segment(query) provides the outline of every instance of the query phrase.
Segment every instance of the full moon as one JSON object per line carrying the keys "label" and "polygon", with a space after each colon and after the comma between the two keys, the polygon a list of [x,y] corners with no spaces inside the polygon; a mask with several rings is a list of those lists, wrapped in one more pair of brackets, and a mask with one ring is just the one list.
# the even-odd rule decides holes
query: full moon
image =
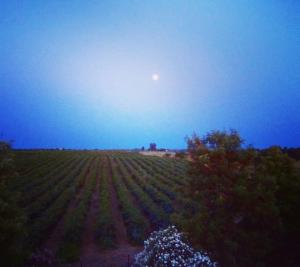
{"label": "full moon", "polygon": [[152,80],[157,81],[159,80],[160,76],[156,73],[152,75]]}

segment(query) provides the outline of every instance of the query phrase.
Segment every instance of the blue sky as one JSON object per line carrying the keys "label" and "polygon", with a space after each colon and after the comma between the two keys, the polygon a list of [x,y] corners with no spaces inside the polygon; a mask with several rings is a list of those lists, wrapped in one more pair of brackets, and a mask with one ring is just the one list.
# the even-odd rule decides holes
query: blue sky
{"label": "blue sky", "polygon": [[[295,0],[277,1],[229,1],[225,0],[179,1],[1,1],[0,7],[0,138],[15,140],[14,147],[40,148],[58,147],[77,148],[128,148],[146,146],[151,142],[156,142],[159,147],[185,148],[184,137],[195,132],[202,135],[211,130],[236,128],[248,143],[261,148],[275,144],[285,146],[300,146],[300,44],[300,2]],[[157,82],[151,78],[154,73],[159,74],[160,78]]]}

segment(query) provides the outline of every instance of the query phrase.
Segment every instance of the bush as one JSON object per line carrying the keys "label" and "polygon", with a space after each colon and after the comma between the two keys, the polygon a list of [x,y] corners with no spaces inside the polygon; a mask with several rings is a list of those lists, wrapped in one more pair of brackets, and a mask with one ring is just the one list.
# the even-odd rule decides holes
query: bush
{"label": "bush", "polygon": [[153,232],[150,236],[149,239],[144,242],[144,250],[135,256],[135,261],[132,267],[148,267],[146,266],[169,267],[183,266],[192,267],[203,267],[216,266],[205,253],[196,252],[188,245],[183,241],[183,234],[178,232],[175,226],[170,226],[163,230]]}
{"label": "bush", "polygon": [[18,206],[18,201],[20,197],[16,192],[12,193],[7,185],[9,181],[17,176],[15,169],[12,151],[11,150],[10,144],[0,141],[0,240],[1,262],[1,266],[15,266],[22,263],[22,261],[26,254],[23,242],[26,234],[24,230],[24,227],[26,220],[24,213]]}

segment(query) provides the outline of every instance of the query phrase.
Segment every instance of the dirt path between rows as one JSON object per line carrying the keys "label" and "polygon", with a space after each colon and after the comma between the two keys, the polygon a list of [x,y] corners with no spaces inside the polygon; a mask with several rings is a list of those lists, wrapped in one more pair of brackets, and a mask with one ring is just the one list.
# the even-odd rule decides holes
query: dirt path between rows
{"label": "dirt path between rows", "polygon": [[[148,218],[149,218],[149,214],[146,213],[141,206],[138,199],[134,194],[130,193],[130,200],[135,208],[141,211],[142,216],[145,218],[148,224],[147,227],[146,235],[150,235],[150,233],[158,229],[157,228]],[[127,182],[125,181],[124,177],[126,174],[120,169],[118,169],[118,171],[121,176],[123,181],[123,185],[126,187],[129,192],[131,192]],[[112,163],[116,165],[120,164],[117,162]],[[127,170],[129,175],[131,175],[130,171]],[[126,169],[125,165],[124,166]]]}
{"label": "dirt path between rows", "polygon": [[[109,185],[110,197],[113,221],[116,227],[116,235],[117,247],[113,249],[102,250],[96,245],[94,234],[94,228],[99,208],[99,178],[98,176],[96,189],[93,195],[89,212],[87,217],[87,221],[83,237],[82,252],[80,262],[67,266],[78,267],[126,267],[131,265],[134,255],[141,251],[143,247],[137,247],[133,246],[128,242],[126,229],[119,207],[119,205],[115,189],[112,182],[112,175],[110,167],[109,179]],[[108,159],[105,159],[107,164],[109,164]]]}
{"label": "dirt path between rows", "polygon": [[93,160],[90,164],[84,175],[85,177],[83,184],[74,198],[71,199],[69,203],[65,212],[56,225],[53,229],[48,239],[43,243],[42,247],[50,250],[54,252],[55,253],[56,252],[63,237],[64,224],[65,218],[71,214],[72,212],[76,207],[84,191],[84,188],[86,184],[89,177],[89,174],[95,160]]}
{"label": "dirt path between rows", "polygon": [[99,209],[99,204],[100,198],[99,194],[100,176],[99,177],[100,172],[98,168],[96,180],[96,185],[95,189],[91,198],[89,209],[86,220],[86,222],[83,233],[82,247],[81,254],[81,259],[85,261],[87,259],[92,258],[98,255],[99,253],[99,249],[96,244],[95,239],[95,234],[94,236],[95,230],[95,226]]}
{"label": "dirt path between rows", "polygon": [[110,199],[111,203],[112,215],[116,229],[116,238],[117,244],[121,246],[128,245],[129,245],[128,239],[127,237],[126,228],[121,214],[117,197],[115,188],[114,188],[112,180],[112,176],[113,174],[111,168],[112,167],[110,164],[109,169],[110,170],[109,177],[109,183]]}

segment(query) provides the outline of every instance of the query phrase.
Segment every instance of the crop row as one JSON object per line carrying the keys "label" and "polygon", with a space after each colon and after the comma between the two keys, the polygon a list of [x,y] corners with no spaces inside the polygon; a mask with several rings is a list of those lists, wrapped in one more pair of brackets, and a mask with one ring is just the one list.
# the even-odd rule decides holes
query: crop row
{"label": "crop row", "polygon": [[161,163],[162,165],[167,166],[172,172],[172,168],[176,173],[182,174],[180,175],[185,175],[188,167],[188,163],[186,160],[182,159],[174,159],[158,158],[156,161],[157,164]]}
{"label": "crop row", "polygon": [[67,178],[64,184],[60,183],[60,184],[52,188],[49,192],[49,197],[46,199],[48,203],[41,203],[42,206],[45,206],[45,210],[40,210],[39,216],[34,219],[33,218],[28,222],[32,222],[29,228],[29,242],[33,247],[39,244],[44,238],[50,228],[55,224],[65,211],[65,209],[70,200],[74,197],[82,180],[85,176],[88,170],[90,163],[84,159],[85,166],[82,169],[82,164],[78,165],[70,174]]}
{"label": "crop row", "polygon": [[161,207],[154,202],[151,198],[135,181],[129,171],[124,165],[124,164],[120,159],[120,158],[115,157],[115,161],[119,166],[119,170],[122,175],[123,180],[129,191],[131,191],[140,207],[147,216],[152,225],[156,227],[163,227],[168,224],[169,220],[168,216]]}
{"label": "crop row", "polygon": [[60,153],[47,152],[41,153],[37,152],[19,151],[17,152],[16,153],[15,159],[17,166],[17,170],[19,174],[24,175],[25,175],[33,171],[38,167],[42,165],[52,161],[63,155]]}
{"label": "crop row", "polygon": [[[62,169],[64,169],[67,164],[69,164],[74,160],[77,158],[79,159],[79,157],[71,157],[69,158],[65,158],[61,160],[58,160],[53,163],[43,167],[39,168],[33,175],[27,176],[21,176],[19,180],[19,185],[20,185],[18,190],[22,192],[27,193],[31,191],[32,189],[41,184],[45,181],[60,173]],[[23,181],[23,186],[22,184]]]}
{"label": "crop row", "polygon": [[142,244],[143,240],[145,240],[146,234],[148,233],[150,226],[147,220],[136,206],[134,203],[133,197],[131,193],[125,185],[123,180],[121,171],[119,169],[119,165],[115,163],[110,156],[110,164],[112,171],[112,177],[113,183],[116,189],[118,199],[120,204],[122,216],[126,226],[127,235],[132,243],[137,244]]}
{"label": "crop row", "polygon": [[68,176],[71,170],[73,170],[75,166],[77,166],[81,162],[83,163],[81,158],[76,158],[78,159],[70,159],[69,161],[65,162],[48,174],[40,177],[40,178],[35,180],[35,183],[30,183],[26,186],[25,186],[23,191],[22,206],[27,207],[29,204],[29,206],[33,204],[34,200],[39,199],[44,196],[43,195],[43,194],[49,191],[49,186],[50,188],[54,185],[56,185],[60,182],[63,181],[64,177]]}
{"label": "crop row", "polygon": [[63,240],[60,246],[58,253],[61,259],[68,262],[78,260],[80,253],[82,234],[84,228],[85,222],[86,217],[89,210],[89,206],[93,192],[95,188],[98,177],[99,169],[99,162],[98,157],[92,166],[91,164],[90,171],[86,175],[86,181],[82,188],[80,192],[77,193],[79,199],[76,201],[79,203],[75,203],[75,207],[66,216],[64,221]]}
{"label": "crop row", "polygon": [[160,184],[158,185],[160,189],[166,193],[169,197],[174,198],[175,198],[175,194],[174,191],[175,191],[178,184],[177,184],[171,179],[170,178],[170,174],[165,175],[163,174],[153,172],[152,166],[148,165],[140,160],[138,159],[132,158],[134,159],[127,159],[134,165],[134,169],[135,168],[141,172],[141,173],[151,177],[150,182],[155,181]]}
{"label": "crop row", "polygon": [[169,181],[175,183],[173,184],[181,185],[185,184],[185,176],[181,176],[179,175],[175,172],[171,172],[171,168],[169,166],[169,168],[165,166],[161,165],[159,165],[159,159],[156,160],[156,161],[146,158],[144,158],[138,157],[134,159],[141,165],[152,175],[159,175],[168,179]]}
{"label": "crop row", "polygon": [[179,197],[179,195],[177,191],[176,193],[177,188],[171,180],[158,174],[151,176],[148,171],[148,165],[146,168],[144,165],[140,165],[139,162],[133,161],[135,160],[128,159],[128,160],[132,166],[136,171],[139,171],[141,176],[145,177],[146,180],[147,178],[147,183],[151,184],[151,185],[164,194],[169,198],[173,200]]}
{"label": "crop row", "polygon": [[96,231],[96,239],[98,244],[103,248],[107,248],[114,247],[116,242],[116,230],[113,221],[111,205],[111,191],[109,187],[110,171],[108,159],[105,157],[103,161],[100,178],[99,188],[100,200],[100,206],[97,218]]}
{"label": "crop row", "polygon": [[78,175],[81,173],[83,165],[87,167],[86,162],[92,160],[85,158],[76,164],[72,165],[67,169],[63,171],[63,173],[54,178],[48,180],[44,188],[43,194],[38,196],[38,201],[34,201],[31,205],[26,206],[26,211],[30,218],[34,218],[39,217],[41,212],[47,208],[64,190],[67,187],[73,188],[75,191],[74,182],[74,178],[78,176],[82,179],[84,178],[84,174]]}
{"label": "crop row", "polygon": [[25,174],[19,175],[15,177],[11,180],[10,189],[13,191],[25,192],[29,190],[26,189],[31,187],[36,183],[38,183],[41,177],[46,176],[47,174],[55,169],[55,167],[60,165],[66,160],[70,158],[57,158],[50,162],[45,163],[47,164],[42,164],[36,168],[34,170],[32,173]]}
{"label": "crop row", "polygon": [[[180,187],[174,187],[168,192],[173,192],[174,196],[174,198],[170,197],[175,200],[176,205],[182,209],[187,209],[191,211],[192,212],[196,212],[199,208],[197,203],[193,201],[187,196],[179,192]],[[170,177],[173,176],[169,174],[169,177],[168,175],[166,180],[166,178],[162,180],[159,175],[155,177],[159,178],[160,182],[162,182],[161,184],[156,186],[160,186],[160,190],[164,191],[167,195],[168,194],[167,189],[162,183],[164,183],[171,180]],[[146,172],[148,171],[150,166],[149,167],[146,163],[142,166],[144,167]],[[185,178],[184,177],[180,178],[186,183],[188,182],[189,178],[190,177]],[[164,159],[162,160],[169,161],[174,161],[176,162],[178,160],[170,159]],[[161,160],[161,158],[157,158],[157,162]],[[149,182],[151,181],[149,178]]]}
{"label": "crop row", "polygon": [[63,237],[58,247],[60,257],[67,261],[74,260],[79,257],[83,231],[94,190],[99,191],[99,198],[95,232],[96,241],[103,249],[116,246],[116,227],[113,221],[116,215],[112,209],[116,204],[113,197],[116,193],[121,213],[126,226],[127,235],[133,244],[141,244],[150,231],[168,225],[171,213],[175,211],[179,201],[188,207],[192,204],[188,199],[184,199],[182,194],[177,190],[178,186],[187,182],[188,178],[184,173],[185,163],[177,160],[154,157],[147,157],[135,154],[120,152],[106,153],[78,152],[62,152],[49,155],[40,158],[30,155],[30,160],[37,161],[26,169],[24,161],[21,167],[24,179],[15,180],[15,186],[23,192],[22,202],[29,219],[27,225],[29,229],[28,242],[33,248],[39,245],[47,236],[56,224],[64,218]]}
{"label": "crop row", "polygon": [[146,173],[130,159],[126,159],[128,160],[123,160],[123,163],[126,167],[132,178],[151,198],[157,205],[161,206],[166,213],[169,214],[173,212],[172,202],[171,202],[170,198],[161,191],[156,188],[158,187],[154,187],[150,181],[154,181],[153,177],[150,176]]}

